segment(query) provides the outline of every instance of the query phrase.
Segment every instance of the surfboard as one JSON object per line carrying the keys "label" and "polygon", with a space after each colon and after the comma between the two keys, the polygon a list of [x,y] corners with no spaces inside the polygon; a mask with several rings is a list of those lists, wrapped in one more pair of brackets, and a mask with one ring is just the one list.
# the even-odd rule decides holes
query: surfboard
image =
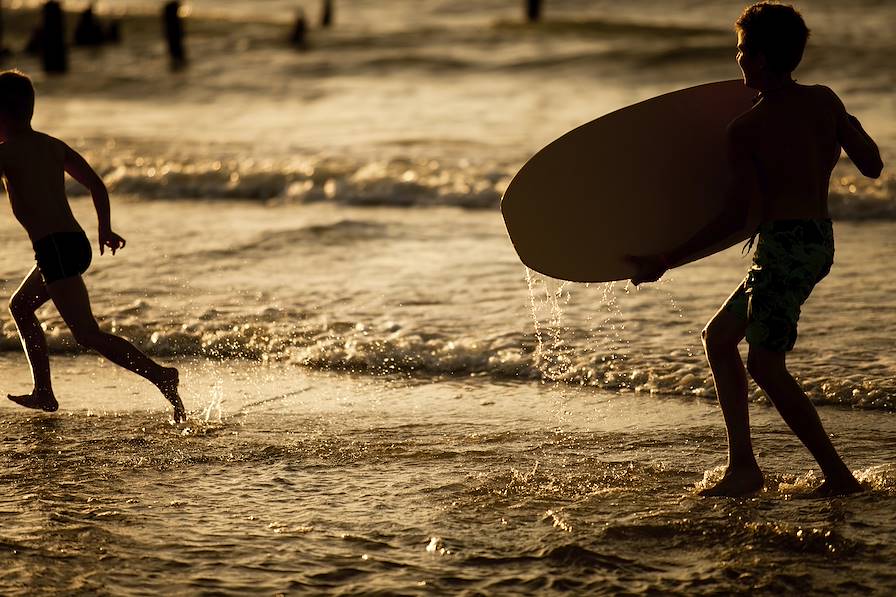
{"label": "surfboard", "polygon": [[[549,277],[579,282],[599,282],[629,279],[637,272],[625,256],[658,254],[678,247],[720,213],[731,177],[726,150],[727,124],[752,107],[754,92],[739,79],[702,85],[661,95],[607,114],[566,133],[531,157],[514,177],[502,197],[501,208],[509,236],[523,264]],[[673,265],[681,265],[729,247],[751,236],[747,227],[714,246]]]}

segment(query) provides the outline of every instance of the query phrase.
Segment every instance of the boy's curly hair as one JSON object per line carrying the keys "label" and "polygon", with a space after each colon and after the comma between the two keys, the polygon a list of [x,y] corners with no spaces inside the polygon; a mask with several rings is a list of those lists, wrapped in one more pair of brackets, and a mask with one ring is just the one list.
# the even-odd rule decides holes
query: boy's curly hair
{"label": "boy's curly hair", "polygon": [[8,117],[17,121],[26,123],[30,121],[33,115],[35,99],[35,92],[30,78],[20,71],[14,69],[0,72],[0,112]]}
{"label": "boy's curly hair", "polygon": [[799,12],[791,6],[767,1],[762,1],[747,7],[736,22],[736,30],[742,33],[744,46],[750,54],[761,53],[765,56],[769,70],[779,74],[789,73],[796,69],[801,60],[805,46],[809,36],[809,31]]}

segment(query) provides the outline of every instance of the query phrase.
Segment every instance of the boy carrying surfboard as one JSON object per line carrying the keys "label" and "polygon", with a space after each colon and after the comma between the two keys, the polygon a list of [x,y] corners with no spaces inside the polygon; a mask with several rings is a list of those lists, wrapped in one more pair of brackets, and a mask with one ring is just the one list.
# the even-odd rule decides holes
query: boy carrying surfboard
{"label": "boy carrying surfboard", "polygon": [[174,408],[173,417],[176,422],[185,420],[185,411],[178,393],[179,374],[177,368],[160,366],[123,338],[101,331],[94,317],[82,276],[92,260],[90,242],[71,211],[65,191],[64,178],[66,172],[90,191],[98,218],[98,241],[101,255],[107,247],[114,253],[125,246],[125,240],[111,230],[109,198],[104,183],[82,156],[58,139],[31,129],[35,94],[30,78],[17,71],[0,72],[0,170],[15,217],[25,229],[32,242],[36,263],[11,298],[9,308],[18,330],[31,368],[34,386],[30,394],[7,397],[21,406],[51,412],[59,408],[52,388],[46,339],[34,312],[48,301],[52,301],[79,344],[96,351],[112,362],[145,378],[154,384]]}
{"label": "boy carrying surfboard", "polygon": [[[797,84],[791,76],[801,59],[809,32],[800,14],[791,6],[762,1],[747,7],[736,23],[737,57],[745,85],[760,92],[758,103],[728,126],[728,154],[734,177],[723,213],[679,248],[660,255],[633,257],[639,271],[631,280],[636,284],[658,280],[667,269],[745,227],[750,213],[749,198],[758,194],[762,202],[756,215],[758,239],[752,265],[746,277],[703,329],[703,342],[727,430],[729,463],[721,481],[700,493],[706,496],[744,496],[761,490],[765,482],[751,445],[747,393],[747,371],[779,411],[786,423],[818,462],[826,480],[812,493],[824,496],[854,493],[862,489],[833,446],[810,400],[786,368],[786,355],[795,345],[800,308],[816,284],[827,275],[833,262],[834,242],[827,201],[830,176],[843,148],[863,175],[877,179],[883,166],[877,146],[832,90],[822,85],[809,86]],[[737,345],[745,337],[749,345],[746,372]]]}

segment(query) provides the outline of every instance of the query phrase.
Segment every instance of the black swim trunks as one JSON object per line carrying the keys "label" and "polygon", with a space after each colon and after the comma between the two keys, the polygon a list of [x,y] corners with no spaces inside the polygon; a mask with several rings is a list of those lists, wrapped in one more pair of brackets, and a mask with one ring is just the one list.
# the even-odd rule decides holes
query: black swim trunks
{"label": "black swim trunks", "polygon": [[745,279],[724,305],[725,309],[747,321],[746,342],[777,352],[791,351],[797,338],[797,325],[802,305],[809,296],[816,284],[829,273],[834,258],[834,240],[831,220],[779,220],[762,224],[759,229],[759,237],[752,265]]}
{"label": "black swim trunks", "polygon": [[90,243],[83,230],[74,232],[60,232],[51,234],[38,240],[33,243],[37,265],[43,277],[45,285],[62,279],[83,274],[91,264],[92,254]]}

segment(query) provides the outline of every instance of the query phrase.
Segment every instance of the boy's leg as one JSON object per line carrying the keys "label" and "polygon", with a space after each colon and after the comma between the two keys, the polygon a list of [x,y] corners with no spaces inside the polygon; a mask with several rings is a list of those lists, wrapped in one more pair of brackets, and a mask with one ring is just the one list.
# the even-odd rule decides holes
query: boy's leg
{"label": "boy's leg", "polygon": [[75,339],[80,345],[98,352],[110,361],[147,379],[159,388],[165,397],[175,408],[174,417],[176,422],[185,419],[185,411],[178,394],[178,369],[160,366],[125,339],[102,331],[99,327],[92,312],[86,287],[81,276],[71,276],[47,285],[47,290],[60,314],[70,329]]}
{"label": "boy's leg", "polygon": [[708,362],[712,371],[715,388],[726,426],[728,442],[728,465],[723,479],[716,485],[701,492],[705,496],[739,496],[754,493],[762,488],[764,480],[754,456],[750,434],[746,371],[737,346],[744,337],[747,321],[731,312],[724,305],[707,325],[703,332],[703,340]]}
{"label": "boy's leg", "polygon": [[38,268],[34,266],[10,299],[9,309],[18,330],[31,370],[34,387],[31,394],[18,396],[8,395],[10,399],[23,406],[52,412],[58,409],[58,404],[53,394],[46,340],[43,330],[35,315],[35,311],[50,299],[48,292]]}
{"label": "boy's leg", "polygon": [[851,493],[862,490],[860,486],[837,452],[825,431],[815,408],[807,396],[786,368],[786,352],[779,352],[766,349],[759,346],[750,346],[748,365],[750,374],[767,395],[790,428],[807,448],[819,464],[826,479],[824,484],[819,490],[820,494],[833,495]]}

